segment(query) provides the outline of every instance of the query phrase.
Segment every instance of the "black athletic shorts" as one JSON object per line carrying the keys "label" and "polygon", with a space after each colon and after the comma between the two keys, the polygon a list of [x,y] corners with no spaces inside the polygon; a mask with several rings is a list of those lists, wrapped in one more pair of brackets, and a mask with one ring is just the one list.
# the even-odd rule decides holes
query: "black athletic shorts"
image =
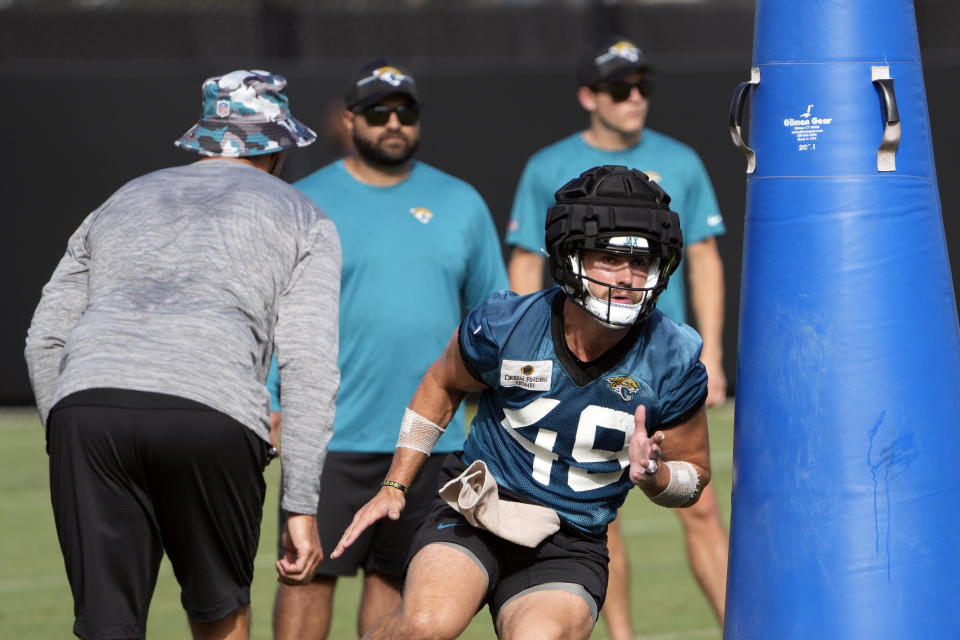
{"label": "black athletic shorts", "polygon": [[[489,532],[471,526],[466,519],[438,497],[416,534],[409,555],[408,563],[419,550],[433,542],[461,548],[478,564],[488,578],[486,600],[495,625],[500,611],[510,600],[526,592],[544,588],[567,590],[582,596],[591,607],[594,621],[603,604],[607,585],[609,556],[607,551],[606,534],[591,534],[574,528],[561,519],[561,528],[533,549],[500,538]],[[457,454],[450,454],[444,462],[438,477],[438,487],[461,473],[467,467]],[[521,497],[501,488],[499,492],[502,499],[524,501]]]}
{"label": "black athletic shorts", "polygon": [[69,395],[50,411],[47,445],[50,461],[50,486],[56,526],[75,603],[74,634],[89,639],[144,638],[148,608],[164,551],[168,556],[181,589],[181,601],[190,619],[201,622],[222,619],[250,600],[249,591],[259,536],[265,485],[262,472],[270,457],[270,446],[241,423],[205,405],[170,395],[111,389],[93,389]]}
{"label": "black athletic shorts", "polygon": [[[428,512],[437,493],[436,477],[447,454],[434,454],[427,459],[408,491],[404,509],[397,521],[384,518],[370,527],[337,559],[330,559],[329,555],[351,522],[356,512],[380,490],[382,480],[386,479],[393,454],[341,452],[329,451],[326,457],[322,474],[317,519],[318,530],[325,557],[316,570],[317,576],[354,576],[359,569],[391,578],[400,579],[415,531]],[[279,523],[281,535],[286,519],[286,514],[281,508]],[[283,556],[283,548],[278,535],[278,556]]]}

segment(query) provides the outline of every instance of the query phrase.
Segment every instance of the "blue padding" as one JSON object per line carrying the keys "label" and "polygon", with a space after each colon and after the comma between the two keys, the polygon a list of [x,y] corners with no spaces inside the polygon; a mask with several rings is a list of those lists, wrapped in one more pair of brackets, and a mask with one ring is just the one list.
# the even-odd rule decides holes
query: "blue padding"
{"label": "blue padding", "polygon": [[[728,640],[810,638],[844,639],[959,638],[960,546],[960,472],[960,333],[942,222],[912,3],[905,0],[809,1],[758,0],[753,65],[761,67],[761,83],[752,91],[748,143],[757,153],[756,172],[748,177],[740,315],[730,555],[724,638]],[[884,125],[880,99],[870,80],[870,66],[889,62],[901,119],[902,136],[894,172],[877,172],[876,156]],[[809,118],[832,118],[814,131],[783,121],[809,111]]]}
{"label": "blue padding", "polygon": [[756,5],[753,59],[755,65],[782,62],[792,63],[821,62],[907,61],[920,62],[920,53],[913,3],[907,0],[759,0]]}
{"label": "blue padding", "polygon": [[[883,137],[884,123],[880,97],[871,80],[871,63],[858,64],[838,64],[768,65],[761,68],[761,81],[752,94],[749,139],[757,159],[754,177],[783,176],[872,176],[877,174],[877,150]],[[896,155],[897,175],[934,176],[934,166],[921,68],[918,64],[889,65],[901,120],[902,138]]]}

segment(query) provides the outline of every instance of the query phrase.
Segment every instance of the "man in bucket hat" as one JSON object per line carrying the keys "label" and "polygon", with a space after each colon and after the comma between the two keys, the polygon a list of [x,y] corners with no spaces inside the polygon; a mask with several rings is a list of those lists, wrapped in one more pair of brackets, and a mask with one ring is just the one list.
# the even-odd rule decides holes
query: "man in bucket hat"
{"label": "man in bucket hat", "polygon": [[[315,141],[316,134],[294,118],[290,112],[287,97],[281,92],[287,83],[283,76],[262,71],[237,70],[223,76],[207,79],[203,85],[203,112],[200,121],[174,143],[181,147],[210,157],[245,157],[279,153],[289,148],[307,146]],[[274,158],[279,162],[281,155]]]}
{"label": "man in bucket hat", "polygon": [[280,582],[295,584],[310,580],[322,556],[315,523],[319,477],[332,424],[339,375],[336,367],[340,248],[334,225],[310,200],[276,177],[286,149],[310,144],[316,135],[292,117],[283,91],[286,79],[270,72],[241,70],[207,80],[203,86],[203,116],[176,144],[205,156],[200,162],[153,172],[125,184],[82,222],[43,293],[29,329],[25,354],[40,415],[46,430],[55,521],[75,604],[74,634],[88,639],[143,638],[150,599],[164,551],[182,588],[181,597],[195,639],[248,638],[250,589],[265,491],[262,470],[276,453],[269,441],[268,395],[263,384],[274,351],[285,374],[285,426],[282,453],[285,508],[292,514],[283,533],[288,552],[276,564]]}

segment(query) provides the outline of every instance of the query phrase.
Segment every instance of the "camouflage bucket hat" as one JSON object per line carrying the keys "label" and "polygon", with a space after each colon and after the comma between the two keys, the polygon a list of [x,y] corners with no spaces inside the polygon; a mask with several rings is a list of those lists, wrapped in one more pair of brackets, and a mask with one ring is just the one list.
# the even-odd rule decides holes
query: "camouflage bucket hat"
{"label": "camouflage bucket hat", "polygon": [[237,70],[222,76],[207,79],[202,86],[202,115],[200,121],[174,143],[179,147],[208,156],[240,157],[273,153],[289,148],[307,146],[316,140],[316,133],[295,119],[290,112],[287,97],[282,93],[287,80],[281,75],[259,70]]}

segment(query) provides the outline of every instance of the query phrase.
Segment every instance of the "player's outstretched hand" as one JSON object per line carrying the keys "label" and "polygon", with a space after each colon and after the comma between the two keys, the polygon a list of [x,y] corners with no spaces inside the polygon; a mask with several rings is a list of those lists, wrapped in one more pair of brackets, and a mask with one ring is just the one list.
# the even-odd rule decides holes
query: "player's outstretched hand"
{"label": "player's outstretched hand", "polygon": [[632,482],[637,486],[652,484],[659,465],[661,454],[660,445],[665,437],[663,431],[658,431],[648,438],[645,422],[645,406],[641,405],[636,408],[634,417],[635,427],[629,443],[628,453],[630,464],[629,476]]}
{"label": "player's outstretched hand", "polygon": [[365,505],[356,513],[353,519],[330,556],[332,558],[338,558],[360,535],[366,528],[385,516],[397,521],[405,505],[405,499],[403,493],[392,487],[382,487],[380,491]]}
{"label": "player's outstretched hand", "polygon": [[285,555],[275,563],[278,574],[278,582],[291,585],[306,584],[313,579],[316,568],[323,558],[323,554],[316,524],[316,516],[312,514],[299,514],[291,513],[288,517],[281,537]]}

